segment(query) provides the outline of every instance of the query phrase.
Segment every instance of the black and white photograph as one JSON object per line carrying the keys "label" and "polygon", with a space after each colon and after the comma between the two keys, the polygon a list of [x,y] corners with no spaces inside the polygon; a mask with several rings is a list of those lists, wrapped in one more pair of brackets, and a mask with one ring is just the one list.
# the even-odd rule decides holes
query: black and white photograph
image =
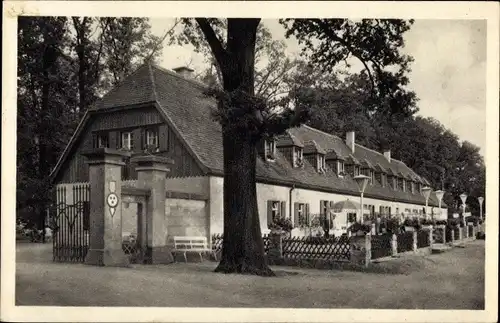
{"label": "black and white photograph", "polygon": [[498,281],[498,61],[499,7],[490,3],[410,4],[344,2],[351,10],[334,3],[285,2],[252,4],[245,2],[123,2],[11,1],[4,8],[4,49],[3,53],[2,156],[2,321],[137,321],[230,322],[234,321],[347,322],[497,322]]}

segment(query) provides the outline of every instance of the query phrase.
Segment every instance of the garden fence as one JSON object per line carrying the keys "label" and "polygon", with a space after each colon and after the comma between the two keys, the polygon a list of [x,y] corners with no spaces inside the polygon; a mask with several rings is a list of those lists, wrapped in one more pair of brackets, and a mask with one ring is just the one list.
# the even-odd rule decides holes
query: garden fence
{"label": "garden fence", "polygon": [[398,234],[397,237],[397,252],[399,253],[403,252],[412,251],[413,249],[413,232],[403,232],[405,233]]}
{"label": "garden fence", "polygon": [[376,259],[384,257],[391,256],[392,254],[392,234],[385,234],[383,235],[375,235],[371,237],[371,259]]}
{"label": "garden fence", "polygon": [[349,261],[350,257],[350,247],[349,238],[344,236],[339,237],[323,238],[298,237],[283,238],[283,258],[302,259],[317,259],[333,261]]}
{"label": "garden fence", "polygon": [[429,239],[430,231],[428,230],[418,230],[417,233],[417,248],[421,248],[428,247],[430,246]]}

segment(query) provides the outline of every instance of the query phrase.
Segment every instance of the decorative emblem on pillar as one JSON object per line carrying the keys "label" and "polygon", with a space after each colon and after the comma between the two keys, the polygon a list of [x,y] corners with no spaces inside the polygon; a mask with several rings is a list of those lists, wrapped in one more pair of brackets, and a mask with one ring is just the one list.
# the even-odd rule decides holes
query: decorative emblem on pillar
{"label": "decorative emblem on pillar", "polygon": [[109,188],[110,192],[107,197],[107,203],[109,207],[111,216],[113,217],[115,213],[116,209],[117,204],[118,206],[119,199],[116,193],[115,194],[116,188],[116,182],[114,181],[110,181],[109,184]]}

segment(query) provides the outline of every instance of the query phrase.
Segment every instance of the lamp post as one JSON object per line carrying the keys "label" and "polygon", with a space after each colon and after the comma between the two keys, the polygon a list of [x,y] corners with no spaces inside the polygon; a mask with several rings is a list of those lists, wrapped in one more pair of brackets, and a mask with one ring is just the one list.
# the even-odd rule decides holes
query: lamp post
{"label": "lamp post", "polygon": [[442,199],[444,195],[445,192],[442,190],[437,190],[435,193],[436,196],[438,200],[439,211],[440,217],[442,212],[441,206],[442,200]]}
{"label": "lamp post", "polygon": [[358,185],[360,192],[360,200],[361,206],[360,204],[361,212],[361,221],[364,221],[364,211],[363,200],[364,192],[366,188],[368,182],[370,178],[370,177],[363,175],[357,175],[359,176],[355,176],[354,179]]}
{"label": "lamp post", "polygon": [[430,195],[430,194],[432,190],[430,187],[426,186],[427,187],[423,187],[422,190],[423,193],[425,198],[425,208],[426,214],[425,213],[426,220],[428,217],[428,202]]}
{"label": "lamp post", "polygon": [[482,197],[478,197],[479,204],[480,210],[480,219],[483,220],[482,207],[484,200],[484,198]]}
{"label": "lamp post", "polygon": [[463,212],[462,216],[463,218],[463,222],[465,226],[465,216],[466,204],[465,204],[467,199],[467,195],[466,193],[462,193],[460,196],[460,198],[462,202]]}

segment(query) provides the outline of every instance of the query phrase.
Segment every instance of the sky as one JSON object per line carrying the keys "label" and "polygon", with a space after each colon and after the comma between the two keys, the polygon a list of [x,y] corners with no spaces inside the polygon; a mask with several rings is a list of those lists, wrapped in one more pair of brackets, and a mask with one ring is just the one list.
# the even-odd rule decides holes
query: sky
{"label": "sky", "polygon": [[[415,20],[414,26],[404,35],[405,43],[404,52],[413,56],[412,71],[410,75],[410,89],[414,90],[419,98],[418,106],[419,110],[418,114],[425,117],[432,117],[438,120],[446,127],[458,135],[461,140],[466,140],[480,147],[484,156],[486,145],[486,20]],[[161,65],[166,68],[171,69],[179,66],[188,65],[199,72],[204,69],[204,60],[201,55],[194,53],[192,46],[165,46],[161,60]],[[271,31],[274,39],[284,39],[287,45],[287,51],[292,55],[296,55],[299,51],[299,47],[295,39],[285,39],[283,27],[275,20],[261,20]],[[173,25],[173,20],[153,18],[151,24],[153,33],[160,36]]]}

